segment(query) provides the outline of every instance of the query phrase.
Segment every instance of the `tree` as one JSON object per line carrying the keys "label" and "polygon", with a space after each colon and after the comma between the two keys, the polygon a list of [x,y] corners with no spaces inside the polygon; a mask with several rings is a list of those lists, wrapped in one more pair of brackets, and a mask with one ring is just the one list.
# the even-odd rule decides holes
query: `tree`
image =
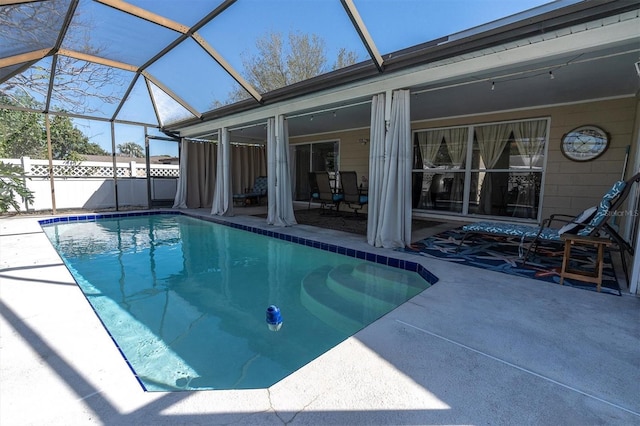
{"label": "tree", "polygon": [[[0,158],[19,158],[25,156],[42,159],[48,157],[46,132],[43,114],[4,109],[0,109]],[[98,144],[89,142],[88,138],[78,129],[74,125],[70,118],[62,115],[52,115],[50,123],[53,159],[79,161],[83,160],[83,155],[109,155]],[[12,103],[0,95],[0,102],[4,101],[8,104]],[[33,102],[28,99],[20,102]]]}
{"label": "tree", "polygon": [[[36,158],[41,157],[46,141],[46,137],[44,133],[44,116],[39,113],[33,113],[4,109],[0,109],[0,158],[19,158],[25,156]],[[0,102],[9,104],[11,103],[7,98],[0,95]],[[26,96],[20,102],[23,104],[28,104],[32,101]]]}
{"label": "tree", "polygon": [[145,157],[143,148],[139,145],[133,142],[127,142],[122,144],[117,145],[118,152],[123,155],[131,157],[140,158]]}
{"label": "tree", "polygon": [[[95,112],[96,108],[91,106],[90,99],[99,99],[100,103],[114,104],[120,98],[114,95],[115,88],[124,84],[120,73],[111,67],[104,66],[64,56],[58,54],[56,70],[56,81],[52,88],[52,98],[65,109],[79,113]],[[8,46],[23,46],[26,51],[37,51],[41,49],[53,47],[58,37],[67,13],[61,2],[55,1],[23,3],[3,6],[0,18],[0,39]],[[46,97],[49,89],[50,68],[37,63],[29,69],[16,75],[4,83],[0,89],[0,95],[11,100],[19,106],[24,94]],[[80,46],[83,53],[98,56],[106,48],[92,45],[90,41],[94,26],[91,22],[91,18],[76,12],[66,32],[65,45]]]}
{"label": "tree", "polygon": [[[324,73],[332,69],[338,69],[353,64],[357,61],[357,53],[341,48],[333,65],[329,68],[327,58],[325,41],[315,34],[305,34],[297,32],[289,33],[286,42],[280,32],[271,32],[256,40],[257,53],[253,55],[242,54],[243,76],[259,93],[264,93],[308,79]],[[248,93],[238,84],[229,95],[230,102],[235,102],[249,97]],[[221,106],[218,101],[214,106]]]}

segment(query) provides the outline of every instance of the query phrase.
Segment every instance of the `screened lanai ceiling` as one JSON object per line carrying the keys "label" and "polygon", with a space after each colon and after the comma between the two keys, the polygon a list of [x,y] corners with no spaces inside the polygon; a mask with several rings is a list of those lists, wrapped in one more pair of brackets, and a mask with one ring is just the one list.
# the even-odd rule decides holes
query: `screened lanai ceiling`
{"label": "screened lanai ceiling", "polygon": [[[1,0],[0,8],[0,106],[43,112],[64,112],[74,116],[160,127],[200,117],[205,113],[239,101],[261,104],[267,92],[297,82],[291,78],[270,78],[277,86],[262,86],[254,75],[260,71],[256,60],[270,39],[276,47],[281,41],[285,59],[263,52],[274,61],[286,61],[288,39],[296,37],[318,42],[319,49],[303,53],[325,60],[301,76],[331,73],[343,67],[369,67],[384,73],[385,55],[547,3],[543,0],[490,0],[454,1],[456,7],[445,7],[450,0],[197,0],[188,1],[162,0],[73,0],[21,1]],[[576,2],[563,0],[557,7]]]}
{"label": "screened lanai ceiling", "polygon": [[[285,89],[299,85],[299,79],[338,81],[341,69],[367,70],[368,75],[387,73],[387,62],[412,49],[434,46],[478,32],[491,30],[493,24],[503,26],[514,20],[522,20],[580,3],[603,4],[612,1],[544,0],[198,0],[185,1],[165,0],[70,0],[22,1],[0,0],[0,106],[39,112],[63,112],[72,116],[124,123],[176,128],[176,123],[191,123],[240,103],[249,109],[267,103]],[[301,63],[316,65],[312,70],[297,70],[297,78],[292,77],[295,61],[282,64],[296,54],[308,56]],[[268,86],[258,76],[265,67],[280,70],[280,75],[267,75]],[[292,51],[287,45],[291,38],[312,47]],[[282,48],[283,56],[273,54],[273,46]]]}

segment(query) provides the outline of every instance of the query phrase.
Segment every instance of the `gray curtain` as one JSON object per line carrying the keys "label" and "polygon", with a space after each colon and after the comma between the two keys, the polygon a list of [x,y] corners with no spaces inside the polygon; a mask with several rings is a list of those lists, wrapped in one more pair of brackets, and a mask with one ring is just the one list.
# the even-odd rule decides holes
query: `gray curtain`
{"label": "gray curtain", "polygon": [[231,150],[231,155],[232,193],[243,193],[247,188],[252,188],[257,177],[267,175],[267,167],[266,150],[264,146],[242,145],[232,145]]}
{"label": "gray curtain", "polygon": [[216,163],[217,153],[216,144],[212,143],[200,143],[183,141],[181,151],[180,178],[179,186],[174,203],[174,208],[210,208],[212,204],[216,179]]}
{"label": "gray curtain", "polygon": [[272,225],[281,226],[290,226],[296,224],[293,207],[291,188],[291,180],[289,160],[288,128],[283,116],[279,115],[275,118],[269,118],[267,122],[267,141],[268,155],[267,159],[268,193],[268,210],[267,223]]}

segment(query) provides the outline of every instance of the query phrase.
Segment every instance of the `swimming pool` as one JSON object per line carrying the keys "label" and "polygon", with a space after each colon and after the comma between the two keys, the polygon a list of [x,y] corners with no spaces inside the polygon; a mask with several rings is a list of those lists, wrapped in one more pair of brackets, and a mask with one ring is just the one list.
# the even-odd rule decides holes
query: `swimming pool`
{"label": "swimming pool", "polygon": [[[285,377],[426,288],[438,279],[417,264],[255,228],[222,225],[176,213],[155,214],[147,213],[78,216],[41,221],[42,227],[145,390],[154,391],[263,388],[268,387]],[[279,306],[284,324],[279,332],[270,331],[265,321],[266,309],[271,305]]]}

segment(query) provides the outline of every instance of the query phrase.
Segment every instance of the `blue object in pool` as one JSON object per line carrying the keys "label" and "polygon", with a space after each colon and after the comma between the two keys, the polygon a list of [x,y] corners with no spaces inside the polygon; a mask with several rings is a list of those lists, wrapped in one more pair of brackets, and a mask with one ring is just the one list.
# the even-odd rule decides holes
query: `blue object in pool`
{"label": "blue object in pool", "polygon": [[274,305],[270,305],[266,312],[266,320],[268,327],[270,331],[279,331],[282,326],[282,319],[280,311],[278,307]]}

